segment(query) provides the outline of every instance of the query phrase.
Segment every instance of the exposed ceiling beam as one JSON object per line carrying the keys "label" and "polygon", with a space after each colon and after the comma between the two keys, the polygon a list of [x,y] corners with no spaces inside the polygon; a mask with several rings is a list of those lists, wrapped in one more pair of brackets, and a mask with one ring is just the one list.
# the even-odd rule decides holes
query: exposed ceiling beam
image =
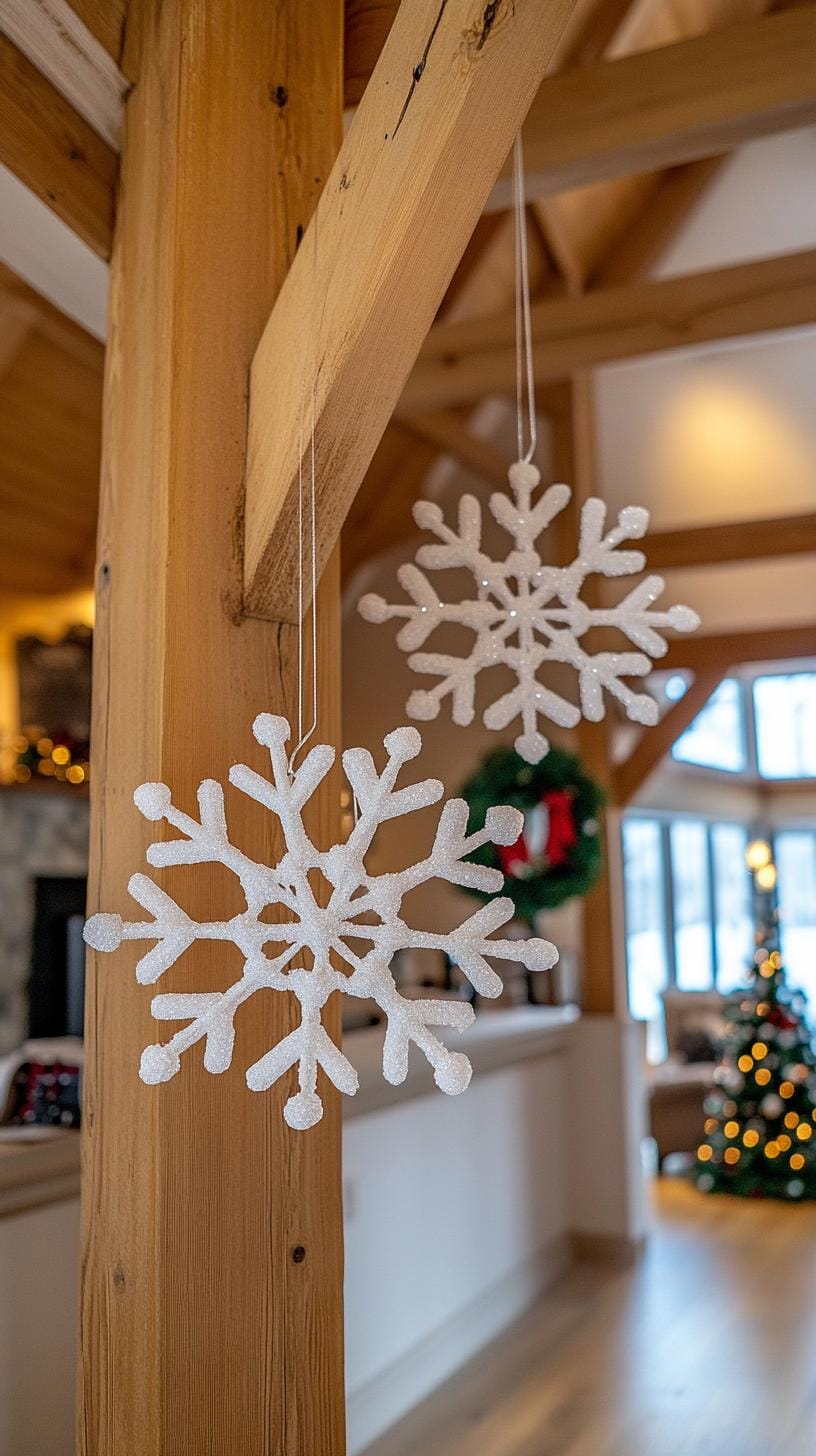
{"label": "exposed ceiling beam", "polygon": [[389,33],[399,7],[399,0],[345,0],[344,15],[344,103],[346,107],[356,106],[361,99]]}
{"label": "exposed ceiling beam", "polygon": [[79,363],[91,370],[101,370],[105,347],[88,332],[26,283],[0,261],[0,293],[7,307],[12,308],[17,316],[25,318],[32,324],[36,323],[37,331],[52,342]]}
{"label": "exposed ceiling beam", "polygon": [[635,0],[594,0],[594,2],[575,14],[572,21],[565,31],[563,39],[556,51],[555,62],[558,70],[573,66],[587,66],[601,57],[616,35],[626,17],[633,7]]}
{"label": "exposed ceiling beam", "polygon": [[[816,323],[816,249],[660,281],[644,281],[570,297],[542,301],[533,306],[534,366],[538,381],[564,378],[574,371],[637,356]],[[514,314],[510,311],[491,318],[433,326],[398,405],[401,416],[472,403],[488,394],[510,392],[514,384]]]}
{"label": "exposed ceiling beam", "polygon": [[246,608],[251,614],[296,620],[297,501],[303,437],[300,419],[312,400],[318,473],[319,565],[325,562],[429,327],[576,0],[517,0],[513,6],[474,6],[473,0],[449,0],[440,7],[425,0],[404,0],[256,353],[251,370],[244,551]]}
{"label": "exposed ceiling beam", "polygon": [[118,149],[124,97],[129,85],[113,58],[65,0],[0,0],[0,29],[55,87],[110,147]]}
{"label": "exposed ceiling beam", "polygon": [[[562,72],[545,79],[525,120],[524,131],[528,196],[545,195],[612,178],[652,171],[728,151],[756,137],[805,125],[816,119],[816,6],[804,7],[751,19],[667,46]],[[510,205],[512,178],[507,164],[488,206],[503,208]]]}
{"label": "exposed ceiling beam", "polygon": [[501,489],[506,489],[510,462],[488,441],[478,438],[468,431],[465,424],[455,413],[442,411],[414,417],[403,422],[411,432],[440,452],[452,456],[469,471]]}
{"label": "exposed ceiling beam", "polygon": [[[124,42],[127,6],[128,0],[70,0],[71,7],[116,63],[124,70],[126,66]],[[130,80],[136,79],[132,74]]]}
{"label": "exposed ceiling beam", "polygon": [[675,743],[702,710],[722,680],[727,669],[722,666],[702,670],[696,675],[684,694],[664,715],[655,726],[644,733],[627,759],[614,768],[612,778],[614,801],[620,807],[626,807],[660,765]]}
{"label": "exposed ceiling beam", "polygon": [[0,33],[0,161],[96,252],[107,259],[111,248],[118,158],[115,152],[17,47]]}
{"label": "exposed ceiling beam", "polygon": [[811,553],[816,554],[816,512],[761,520],[748,520],[651,532],[648,543],[649,568],[664,570]]}
{"label": "exposed ceiling beam", "polygon": [[657,179],[655,188],[649,192],[643,205],[621,235],[608,247],[599,263],[591,272],[588,281],[594,287],[609,286],[646,277],[655,264],[659,262],[728,160],[728,156],[714,156],[668,169]]}
{"label": "exposed ceiling beam", "polygon": [[696,634],[671,640],[666,653],[659,663],[660,669],[687,668],[696,672],[714,668],[732,668],[743,664],[793,660],[816,656],[816,623],[809,623],[748,631],[707,635]]}

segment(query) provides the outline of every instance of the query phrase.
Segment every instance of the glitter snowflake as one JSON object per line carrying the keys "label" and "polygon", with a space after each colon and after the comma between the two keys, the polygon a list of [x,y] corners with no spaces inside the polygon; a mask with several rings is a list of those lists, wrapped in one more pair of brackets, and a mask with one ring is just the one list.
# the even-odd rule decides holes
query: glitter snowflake
{"label": "glitter snowflake", "polygon": [[[115,914],[96,914],[86,923],[85,940],[98,951],[114,951],[125,939],[157,942],[137,964],[137,981],[154,984],[197,939],[233,942],[243,958],[242,974],[223,992],[159,994],[151,1003],[156,1020],[188,1022],[166,1043],[146,1047],[139,1073],[147,1084],[167,1081],[179,1072],[181,1054],[203,1039],[205,1069],[217,1074],[232,1064],[235,1011],[260,989],[290,992],[300,1004],[300,1025],[251,1066],[245,1075],[250,1090],[265,1091],[293,1066],[298,1066],[299,1091],[287,1101],[283,1116],[292,1128],[309,1128],[323,1116],[316,1078],[319,1066],[338,1090],[352,1095],[357,1089],[357,1073],[323,1026],[322,1009],[334,991],[374,1000],[387,1018],[382,1069],[388,1082],[401,1083],[407,1074],[409,1046],[413,1041],[433,1066],[436,1085],[451,1095],[466,1089],[472,1072],[467,1056],[449,1050],[429,1028],[463,1029],[473,1020],[473,1007],[462,1001],[405,998],[399,993],[390,966],[397,951],[410,948],[443,950],[456,962],[479,995],[497,997],[503,984],[486,959],[521,961],[530,970],[551,968],[558,954],[548,941],[490,939],[514,914],[510,898],[494,899],[449,934],[413,929],[400,916],[407,892],[435,878],[487,892],[502,887],[502,872],[469,862],[467,857],[484,843],[513,844],[521,831],[522,814],[509,806],[491,809],[483,830],[467,834],[468,809],[463,799],[448,800],[441,810],[430,855],[398,872],[369,874],[364,860],[380,825],[440,801],[442,783],[430,778],[397,789],[399,770],[422,750],[417,729],[401,727],[384,738],[388,761],[380,774],[369,752],[359,747],[343,752],[344,769],[359,806],[358,819],[345,842],[319,852],[303,824],[303,809],[334,764],[335,749],[325,744],[313,748],[297,772],[290,773],[285,747],[291,730],[286,719],[262,713],[252,726],[256,739],[270,750],[272,781],[243,764],[230,769],[229,782],[279,818],[286,850],[274,868],[254,862],[230,842],[221,785],[206,779],[198,788],[199,821],[176,808],[166,785],[151,782],[135,790],[134,801],[147,820],[168,822],[183,837],[151,844],[146,859],[154,867],[219,863],[239,880],[247,908],[226,921],[196,921],[148,877],[136,873],[129,882],[130,895],[154,918],[130,923]],[[317,870],[326,885],[322,906],[309,877]],[[262,916],[273,906],[281,921],[271,925]]]}
{"label": "glitter snowflake", "polygon": [[[405,706],[409,716],[419,720],[436,719],[444,698],[451,696],[453,721],[463,727],[473,721],[476,680],[484,669],[503,664],[517,677],[516,685],[487,708],[482,718],[487,728],[500,730],[520,717],[523,730],[514,743],[517,751],[529,764],[541,761],[550,744],[539,730],[539,717],[565,727],[575,727],[582,715],[594,722],[604,718],[604,690],[619,700],[630,719],[649,726],[658,720],[657,704],[648,693],[635,691],[623,679],[645,677],[668,648],[660,628],[688,632],[700,626],[696,612],[684,606],[652,610],[665,584],[658,575],[648,576],[614,607],[593,607],[580,597],[589,576],[619,577],[642,572],[646,563],[642,551],[620,549],[622,543],[645,536],[650,516],[644,508],[628,507],[620,512],[617,526],[605,535],[606,505],[599,499],[589,499],[582,509],[578,555],[568,567],[546,565],[535,546],[539,536],[566,506],[572,493],[567,485],[553,484],[533,503],[540,476],[535,466],[519,461],[509,468],[512,495],[493,493],[489,503],[493,517],[513,539],[514,547],[503,561],[495,562],[481,548],[481,504],[466,493],[459,502],[458,530],[448,526],[438,505],[422,500],[413,509],[417,525],[434,533],[440,543],[420,546],[414,563],[403,564],[397,578],[414,604],[390,604],[377,594],[367,594],[358,605],[363,618],[373,623],[405,618],[396,640],[400,648],[410,653],[409,668],[440,679],[433,688],[414,690]],[[446,604],[421,567],[429,569],[464,568],[472,574],[477,590],[475,599]],[[469,656],[419,651],[436,628],[446,623],[467,627],[475,633]],[[538,680],[539,668],[546,662],[566,664],[578,674],[581,709]],[[592,627],[616,628],[640,651],[588,651],[581,641]]]}

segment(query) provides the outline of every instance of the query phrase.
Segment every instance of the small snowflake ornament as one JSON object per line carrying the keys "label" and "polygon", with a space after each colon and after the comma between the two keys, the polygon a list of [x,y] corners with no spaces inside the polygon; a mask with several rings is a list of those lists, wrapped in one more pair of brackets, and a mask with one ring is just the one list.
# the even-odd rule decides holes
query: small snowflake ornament
{"label": "small snowflake ornament", "polygon": [[[388,761],[379,773],[369,752],[359,747],[342,753],[344,769],[359,806],[359,817],[346,842],[319,852],[303,825],[303,809],[334,764],[334,747],[316,745],[296,772],[290,773],[286,750],[290,729],[286,719],[262,713],[253,723],[254,736],[270,753],[272,780],[241,764],[229,770],[230,783],[279,818],[286,850],[271,868],[250,859],[230,842],[221,785],[206,779],[198,790],[199,820],[176,808],[166,785],[151,782],[135,790],[134,801],[147,820],[168,822],[182,837],[150,845],[146,858],[153,867],[218,863],[230,870],[240,883],[247,908],[226,921],[196,921],[147,876],[135,874],[128,891],[153,919],[128,923],[117,914],[95,914],[85,926],[85,940],[98,951],[115,951],[125,939],[157,942],[137,963],[137,981],[154,984],[197,939],[232,942],[242,957],[241,973],[223,992],[158,994],[150,1009],[157,1020],[187,1023],[166,1043],[146,1047],[139,1074],[147,1084],[167,1081],[179,1072],[181,1055],[203,1039],[205,1069],[216,1074],[231,1066],[236,1010],[261,989],[291,993],[300,1005],[300,1024],[247,1070],[249,1089],[265,1091],[293,1066],[298,1068],[299,1091],[285,1104],[284,1117],[291,1128],[308,1129],[323,1116],[316,1075],[320,1067],[337,1089],[351,1095],[358,1089],[357,1073],[323,1026],[322,1009],[334,991],[374,1000],[388,1019],[382,1064],[385,1078],[396,1085],[407,1077],[409,1045],[413,1042],[432,1064],[437,1087],[451,1095],[466,1090],[472,1071],[466,1055],[450,1051],[429,1028],[442,1026],[462,1030],[473,1020],[473,1008],[465,1002],[401,997],[389,968],[397,951],[408,948],[443,950],[453,958],[479,994],[495,998],[503,986],[487,959],[521,961],[530,971],[551,968],[558,955],[548,941],[491,939],[492,933],[513,917],[511,899],[495,898],[448,935],[411,928],[402,918],[402,901],[409,891],[435,878],[486,891],[502,888],[502,872],[469,862],[466,857],[485,843],[511,845],[522,831],[522,814],[511,807],[491,808],[483,830],[467,834],[468,807],[460,798],[444,803],[429,856],[397,872],[371,874],[364,860],[380,825],[440,801],[444,791],[441,782],[429,778],[397,789],[399,771],[422,750],[417,729],[401,727],[384,738]],[[309,875],[318,870],[326,883],[325,906],[318,901]],[[270,924],[262,916],[273,907],[280,923]]]}
{"label": "small snowflake ornament", "polygon": [[[414,671],[439,678],[435,687],[413,691],[406,704],[407,715],[418,720],[435,719],[445,698],[451,696],[453,722],[464,727],[473,721],[476,681],[482,670],[502,664],[516,676],[516,686],[490,705],[482,715],[485,726],[499,731],[518,718],[523,725],[514,747],[529,764],[540,762],[550,744],[539,730],[539,718],[574,728],[582,716],[594,722],[604,718],[604,689],[618,699],[631,719],[648,726],[658,721],[657,705],[648,693],[634,691],[623,679],[645,677],[668,648],[661,630],[693,631],[700,625],[696,612],[682,605],[660,612],[652,607],[665,586],[661,577],[650,575],[613,608],[590,607],[580,595],[589,576],[619,577],[640,573],[646,564],[642,551],[620,549],[624,542],[644,537],[650,520],[646,509],[630,506],[620,512],[617,526],[605,535],[606,504],[589,498],[582,508],[578,555],[568,567],[547,566],[535,546],[540,535],[567,505],[572,493],[567,485],[553,484],[533,503],[541,475],[533,464],[519,460],[508,470],[512,496],[496,492],[489,500],[490,513],[515,542],[504,561],[493,561],[481,548],[482,523],[480,502],[468,493],[460,499],[457,529],[446,525],[440,506],[423,500],[414,506],[416,525],[433,533],[440,543],[420,546],[415,562],[402,565],[397,577],[413,604],[390,604],[377,594],[363,596],[358,607],[365,620],[379,624],[391,618],[406,620],[396,639]],[[429,571],[462,567],[471,573],[477,590],[475,598],[448,605],[420,566]],[[419,651],[437,627],[447,622],[466,627],[475,633],[469,656]],[[538,671],[547,662],[565,663],[579,675],[580,709],[540,681]],[[581,641],[592,627],[616,628],[640,651],[587,651]]]}

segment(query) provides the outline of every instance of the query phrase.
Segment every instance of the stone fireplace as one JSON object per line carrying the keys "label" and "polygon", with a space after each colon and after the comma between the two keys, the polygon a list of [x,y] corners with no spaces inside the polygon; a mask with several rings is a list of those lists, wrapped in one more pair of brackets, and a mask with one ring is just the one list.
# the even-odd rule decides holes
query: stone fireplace
{"label": "stone fireplace", "polygon": [[[87,796],[66,788],[0,788],[0,1056],[18,1046],[29,1034],[29,992],[36,910],[40,903],[40,937],[48,935],[48,925],[42,923],[47,887],[51,884],[84,879],[87,873],[89,821]],[[69,884],[62,883],[59,890],[66,908],[66,929],[56,928],[55,946],[68,932],[68,911],[75,909],[77,898]],[[41,945],[39,985],[47,984]]]}

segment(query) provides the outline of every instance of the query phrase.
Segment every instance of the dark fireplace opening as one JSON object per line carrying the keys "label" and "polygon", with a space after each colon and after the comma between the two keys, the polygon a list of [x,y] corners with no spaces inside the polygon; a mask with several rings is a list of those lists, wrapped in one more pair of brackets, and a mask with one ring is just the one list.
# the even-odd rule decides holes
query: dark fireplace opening
{"label": "dark fireplace opening", "polygon": [[87,881],[80,877],[37,877],[35,881],[35,911],[32,941],[31,972],[29,984],[29,1038],[43,1038],[83,1035],[85,950],[82,935],[85,913]]}

